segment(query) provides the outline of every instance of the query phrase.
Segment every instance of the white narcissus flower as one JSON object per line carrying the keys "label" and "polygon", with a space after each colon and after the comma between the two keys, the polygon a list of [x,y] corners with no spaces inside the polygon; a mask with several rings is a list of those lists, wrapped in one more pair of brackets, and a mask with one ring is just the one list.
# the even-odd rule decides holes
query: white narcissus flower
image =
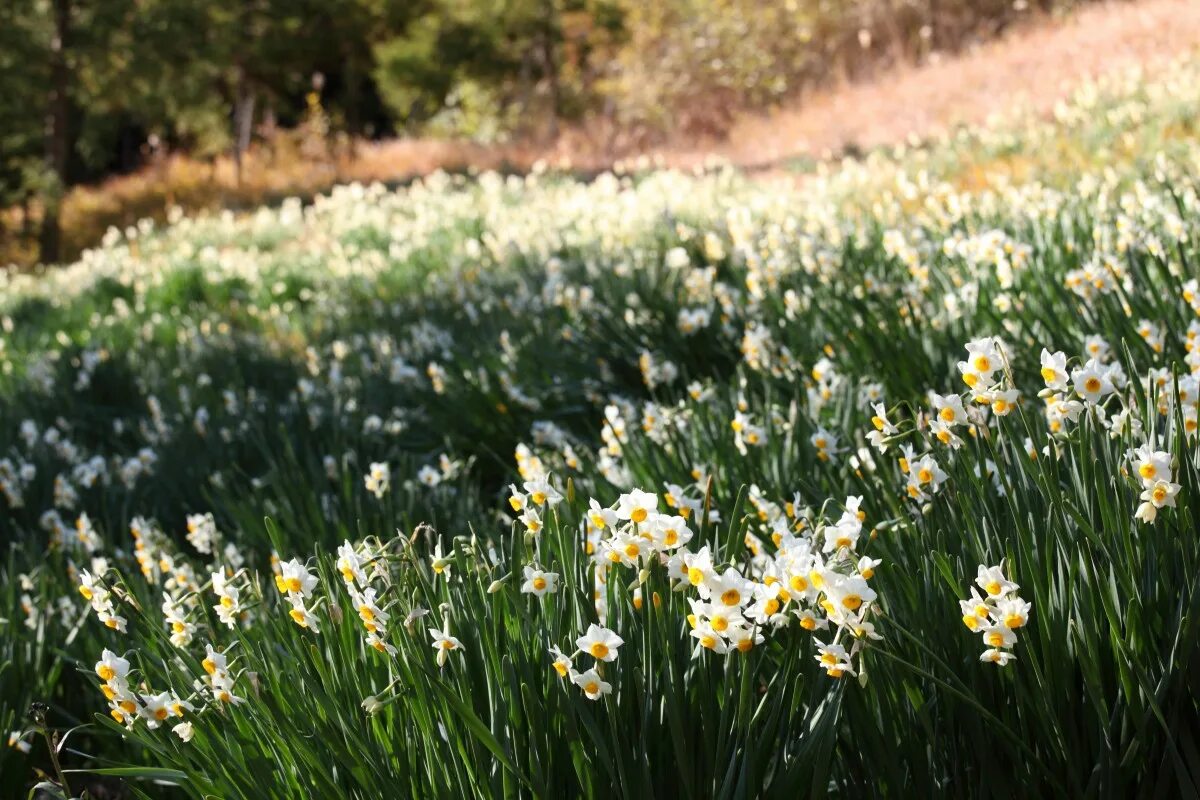
{"label": "white narcissus flower", "polygon": [[102,654],[102,658],[95,666],[96,674],[104,681],[122,680],[127,677],[130,666],[128,660],[118,656],[106,648]]}
{"label": "white narcissus flower", "polygon": [[298,594],[289,593],[288,599],[292,607],[288,614],[299,627],[310,629],[313,633],[319,633],[317,619],[305,605],[303,597]]}
{"label": "white narcissus flower", "polygon": [[227,668],[227,657],[221,652],[213,648],[212,644],[206,644],[206,654],[201,664],[207,674],[212,675],[226,672]]}
{"label": "white narcissus flower", "polygon": [[383,462],[373,462],[370,465],[368,474],[364,478],[364,482],[366,489],[374,494],[376,498],[382,498],[387,491],[390,485],[390,468],[388,464]]}
{"label": "white narcissus flower", "polygon": [[719,654],[725,654],[728,650],[728,644],[724,638],[707,622],[698,622],[696,626],[691,630],[690,635],[698,641],[700,646]]}
{"label": "white narcissus flower", "polygon": [[993,413],[998,416],[1006,416],[1010,414],[1016,406],[1020,395],[1019,389],[1009,389],[1007,390],[999,391],[992,393],[990,406]]}
{"label": "white narcissus flower", "polygon": [[584,635],[578,638],[576,642],[578,649],[592,656],[599,661],[610,662],[616,659],[618,648],[625,643],[622,638],[613,631],[592,623]]}
{"label": "white narcissus flower", "polygon": [[818,640],[813,639],[819,653],[813,657],[826,672],[827,676],[834,678],[840,678],[847,674],[854,675],[850,656],[842,645],[835,643],[826,644]]}
{"label": "white narcissus flower", "polygon": [[601,678],[596,669],[592,668],[582,673],[575,673],[571,675],[572,682],[581,688],[588,699],[593,700],[598,700],[604,695],[611,693],[612,686]]}
{"label": "white narcissus flower", "polygon": [[429,465],[425,465],[417,472],[417,480],[422,484],[430,488],[436,487],[442,480],[442,475],[439,470]]}
{"label": "white narcissus flower", "polygon": [[147,721],[147,727],[154,730],[172,714],[169,705],[172,698],[169,692],[164,692],[156,695],[144,694],[140,696],[141,704],[138,714]]}
{"label": "white narcissus flower", "polygon": [[743,653],[748,652],[756,646],[766,640],[758,631],[757,627],[752,627],[745,624],[732,625],[725,634],[731,648]]}
{"label": "white narcissus flower", "polygon": [[637,524],[645,522],[650,513],[656,511],[658,504],[658,498],[655,494],[636,489],[628,493],[620,495],[618,503],[617,513],[618,519],[629,520]]}
{"label": "white narcissus flower", "polygon": [[318,584],[318,580],[296,557],[288,562],[281,564],[281,573],[275,576],[275,581],[278,589],[281,593],[298,596],[305,599],[311,596],[312,592]]}
{"label": "white narcissus flower", "polygon": [[8,746],[12,747],[22,754],[29,754],[32,749],[32,745],[27,741],[23,739],[21,731],[13,731],[9,733],[7,742]]}
{"label": "white narcissus flower", "polygon": [[931,399],[935,417],[946,425],[953,426],[966,422],[966,413],[960,396],[955,394],[947,395],[932,394]]}
{"label": "white narcissus flower", "polygon": [[194,737],[194,728],[191,722],[183,722],[176,725],[172,728],[172,732],[184,742],[190,742]]}
{"label": "white narcissus flower", "polygon": [[1082,368],[1074,370],[1072,374],[1072,383],[1077,394],[1089,404],[1096,405],[1107,395],[1115,390],[1109,376],[1109,370],[1094,359],[1090,359]]}
{"label": "white narcissus flower", "polygon": [[352,586],[355,582],[364,586],[368,581],[363,565],[363,561],[347,539],[337,550],[338,557],[336,567],[347,584]]}
{"label": "white narcissus flower", "polygon": [[549,651],[554,658],[552,665],[560,678],[566,678],[573,674],[573,663],[571,658],[566,655],[556,646],[552,646]]}
{"label": "white narcissus flower", "polygon": [[1181,488],[1180,484],[1173,483],[1165,480],[1158,480],[1144,490],[1138,498],[1142,501],[1135,513],[1135,519],[1148,523],[1153,523],[1157,516],[1158,510],[1164,507],[1175,507],[1175,498]]}
{"label": "white narcissus flower", "polygon": [[980,661],[994,663],[1000,666],[1006,666],[1010,661],[1014,660],[1018,657],[1011,651],[993,648],[989,648],[980,655]]}
{"label": "white narcissus flower", "polygon": [[1161,481],[1170,481],[1172,474],[1170,453],[1154,450],[1150,444],[1145,444],[1130,452],[1129,456],[1144,488],[1149,488]]}
{"label": "white narcissus flower", "polygon": [[611,529],[616,526],[619,520],[616,510],[601,507],[595,499],[589,499],[588,521],[591,527],[597,530]]}
{"label": "white narcissus flower", "polygon": [[528,481],[522,485],[529,500],[539,507],[543,505],[555,506],[563,499],[562,494],[555,489],[546,478]]}
{"label": "white narcissus flower", "polygon": [[980,564],[977,571],[976,583],[987,595],[989,599],[997,599],[1012,591],[1019,589],[1018,585],[1005,578],[1001,565],[988,567]]}
{"label": "white narcissus flower", "polygon": [[729,607],[740,606],[750,601],[753,595],[752,585],[735,568],[729,568],[719,576],[715,576],[709,579],[708,584],[709,593],[716,603]]}
{"label": "white narcissus flower", "polygon": [[1069,376],[1066,370],[1067,357],[1061,350],[1052,354],[1044,347],[1041,352],[1041,375],[1048,389],[1055,392],[1060,392],[1066,389]]}
{"label": "white narcissus flower", "polygon": [[538,568],[527,565],[523,568],[524,581],[521,587],[521,592],[534,594],[539,598],[543,597],[548,593],[555,593],[557,589],[559,578],[558,574],[544,571]]}
{"label": "white narcissus flower", "polygon": [[463,649],[462,643],[456,638],[449,634],[449,620],[445,617],[442,631],[431,627],[428,632],[433,639],[432,645],[436,651],[436,661],[439,667],[443,667],[447,660],[449,652]]}

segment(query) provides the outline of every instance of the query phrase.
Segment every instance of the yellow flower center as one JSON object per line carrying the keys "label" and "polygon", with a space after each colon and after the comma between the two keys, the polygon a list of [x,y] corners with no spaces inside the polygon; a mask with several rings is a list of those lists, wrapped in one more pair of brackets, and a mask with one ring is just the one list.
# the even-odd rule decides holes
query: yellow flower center
{"label": "yellow flower center", "polygon": [[552,666],[560,677],[566,677],[568,673],[568,666],[566,662],[562,661],[555,661]]}
{"label": "yellow flower center", "polygon": [[1009,614],[1005,616],[1003,621],[1005,626],[1011,629],[1018,628],[1024,625],[1025,620],[1021,615],[1015,614]]}
{"label": "yellow flower center", "polygon": [[545,590],[548,584],[546,579],[541,576],[536,576],[531,583],[533,588],[538,592]]}
{"label": "yellow flower center", "polygon": [[108,681],[115,677],[115,671],[109,666],[101,663],[97,668],[97,673],[100,678],[105,681]]}
{"label": "yellow flower center", "polygon": [[692,586],[698,586],[704,581],[704,573],[699,567],[692,567],[688,569],[688,579]]}
{"label": "yellow flower center", "polygon": [[986,584],[985,588],[989,595],[999,595],[1002,590],[1002,585],[999,581],[993,580]]}
{"label": "yellow flower center", "polygon": [[595,659],[603,659],[609,654],[609,647],[605,644],[601,642],[595,642],[589,647],[589,652]]}
{"label": "yellow flower center", "polygon": [[741,594],[735,589],[729,589],[722,594],[721,597],[722,602],[727,606],[732,606],[739,605],[741,601]]}
{"label": "yellow flower center", "polygon": [[631,520],[635,523],[639,524],[645,521],[648,515],[648,510],[639,507],[634,509],[631,513]]}
{"label": "yellow flower center", "polygon": [[298,609],[293,609],[289,611],[289,615],[296,623],[302,627],[307,627],[307,623],[304,612]]}
{"label": "yellow flower center", "polygon": [[583,687],[586,694],[593,695],[599,693],[600,689],[599,685],[594,681],[589,682]]}
{"label": "yellow flower center", "polygon": [[925,467],[919,470],[917,476],[920,483],[928,483],[932,481],[933,475],[931,471]]}
{"label": "yellow flower center", "polygon": [[857,610],[862,604],[862,598],[856,594],[847,594],[842,600],[842,605],[846,608],[852,611]]}
{"label": "yellow flower center", "polygon": [[1102,385],[1100,380],[1096,377],[1091,377],[1086,380],[1084,385],[1087,392],[1092,393],[1098,393],[1100,390]]}
{"label": "yellow flower center", "polygon": [[1155,478],[1157,474],[1157,470],[1154,464],[1150,462],[1146,462],[1139,467],[1138,470],[1140,476],[1145,479],[1150,480]]}

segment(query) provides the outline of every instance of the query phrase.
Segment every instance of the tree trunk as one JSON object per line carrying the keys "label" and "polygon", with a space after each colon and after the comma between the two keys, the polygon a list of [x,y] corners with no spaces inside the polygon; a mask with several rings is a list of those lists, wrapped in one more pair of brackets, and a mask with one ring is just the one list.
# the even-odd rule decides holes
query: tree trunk
{"label": "tree trunk", "polygon": [[51,57],[51,77],[44,138],[46,167],[52,177],[52,184],[42,198],[43,204],[39,254],[41,262],[52,263],[61,259],[61,205],[67,182],[67,163],[70,151],[69,122],[69,70],[66,58],[70,28],[71,0],[54,0],[55,31],[50,45]]}
{"label": "tree trunk", "polygon": [[237,187],[241,187],[243,171],[243,157],[248,148],[250,143],[256,98],[255,94],[248,87],[244,69],[239,68],[237,81],[233,119],[234,133],[233,153],[234,157]]}

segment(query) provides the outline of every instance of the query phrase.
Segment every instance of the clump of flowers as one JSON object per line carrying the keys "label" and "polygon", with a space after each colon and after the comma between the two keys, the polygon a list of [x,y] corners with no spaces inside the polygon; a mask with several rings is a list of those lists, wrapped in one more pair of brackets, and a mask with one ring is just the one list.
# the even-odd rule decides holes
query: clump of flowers
{"label": "clump of flowers", "polygon": [[959,601],[963,624],[970,630],[981,635],[986,648],[980,656],[980,660],[1004,666],[1017,657],[1011,650],[1017,642],[1017,630],[1028,623],[1031,605],[1017,594],[1019,586],[1005,577],[1003,565],[993,566],[979,565],[975,582],[978,588],[971,588],[970,598]]}

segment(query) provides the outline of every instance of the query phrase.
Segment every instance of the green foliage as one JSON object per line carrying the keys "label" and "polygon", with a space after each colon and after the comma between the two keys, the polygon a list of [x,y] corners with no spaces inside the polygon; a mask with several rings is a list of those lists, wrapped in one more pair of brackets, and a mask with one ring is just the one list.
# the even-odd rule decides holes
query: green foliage
{"label": "green foliage", "polygon": [[[994,131],[967,131],[928,149],[822,168],[821,183],[796,193],[761,187],[730,173],[605,175],[587,184],[559,176],[431,178],[400,190],[346,186],[310,205],[192,218],[114,238],[83,262],[38,276],[7,276],[0,302],[0,539],[10,546],[0,571],[0,722],[19,732],[30,700],[47,701],[53,729],[73,728],[65,764],[154,796],[221,797],[769,796],[1194,796],[1200,776],[1197,491],[1200,194],[1191,175],[1198,144],[1181,140],[1173,157],[1111,161],[1055,186],[1006,180],[977,192],[955,190],[937,171],[964,141],[982,150],[1033,147]],[[709,652],[687,616],[715,616],[688,601],[731,568],[785,610],[746,651]],[[1191,63],[1160,84],[1089,97],[1065,110],[1056,136],[1108,141],[1110,119],[1175,114],[1199,86]],[[1004,667],[984,662],[962,607],[980,567],[998,567],[1031,605]],[[636,516],[598,528],[592,516],[635,488],[651,492],[658,511],[688,509],[686,553],[708,546],[712,565],[641,556]],[[623,638],[617,657],[598,666],[612,692],[593,701],[552,666],[557,646],[581,674],[603,657],[575,643],[596,622]],[[842,630],[828,583],[854,576],[875,594]],[[45,752],[2,752],[2,791],[19,797]],[[523,591],[526,566],[559,576],[557,592]],[[159,721],[150,702],[167,691],[194,706]],[[79,588],[104,598],[128,630],[106,627]],[[848,645],[848,672],[819,659],[833,636]],[[990,369],[964,362],[966,343],[993,349]],[[1098,370],[1114,389],[1089,401],[1088,370]],[[1062,382],[1041,363],[1040,350],[1063,351]],[[511,512],[510,499],[541,507],[537,526]],[[125,686],[94,666],[129,661]],[[800,570],[787,559],[804,548],[821,559]],[[938,404],[965,405],[948,430]],[[537,504],[542,478],[563,498]],[[390,485],[372,487],[379,464],[389,465]],[[918,457],[946,476],[921,478]],[[851,527],[857,542],[824,544]]]}

